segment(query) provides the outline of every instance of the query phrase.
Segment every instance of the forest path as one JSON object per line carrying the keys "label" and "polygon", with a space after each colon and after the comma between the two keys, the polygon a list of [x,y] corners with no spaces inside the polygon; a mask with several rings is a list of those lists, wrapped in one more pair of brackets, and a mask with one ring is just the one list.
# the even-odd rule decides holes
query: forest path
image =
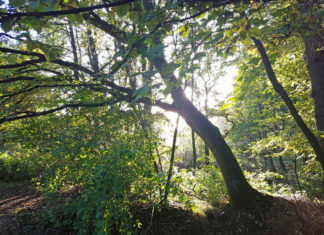
{"label": "forest path", "polygon": [[18,213],[25,212],[29,210],[34,210],[40,208],[42,203],[42,199],[40,195],[36,190],[35,185],[34,185],[28,181],[24,181],[4,182],[0,181],[0,235],[10,235],[21,234],[22,221],[18,219]]}

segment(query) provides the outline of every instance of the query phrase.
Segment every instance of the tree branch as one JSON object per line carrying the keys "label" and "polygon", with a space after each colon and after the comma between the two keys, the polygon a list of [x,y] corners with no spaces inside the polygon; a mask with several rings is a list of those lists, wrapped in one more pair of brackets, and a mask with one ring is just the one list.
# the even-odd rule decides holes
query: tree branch
{"label": "tree branch", "polygon": [[0,80],[0,84],[13,82],[23,80],[28,80],[26,81],[34,80],[34,78],[32,77],[22,76],[17,77],[13,78],[5,79]]}
{"label": "tree branch", "polygon": [[[38,85],[31,87],[29,85],[22,90],[21,90],[17,92],[5,95],[0,96],[0,98],[12,97],[26,92],[29,92],[36,89],[41,88],[57,88],[70,87],[74,88],[79,87],[84,87],[92,89],[93,88],[98,85],[94,84],[83,83],[81,84],[61,84],[43,85]],[[103,89],[99,90],[102,91],[102,90]],[[98,90],[97,88],[96,90]],[[29,87],[31,88],[28,88]]]}
{"label": "tree branch", "polygon": [[63,15],[76,14],[91,11],[98,9],[106,8],[110,7],[114,7],[122,5],[133,2],[136,0],[121,0],[116,2],[110,3],[106,3],[88,7],[80,8],[75,8],[68,10],[55,11],[41,12],[20,12],[11,14],[7,13],[6,16],[2,16],[0,19],[0,23],[2,23],[10,19],[24,17],[43,17],[48,16],[57,17]]}
{"label": "tree branch", "polygon": [[115,104],[120,101],[112,100],[108,100],[100,103],[89,103],[91,104],[85,103],[67,104],[51,109],[38,112],[30,111],[26,111],[18,113],[19,114],[24,114],[22,115],[10,117],[1,118],[0,120],[0,124],[7,122],[23,119],[28,118],[41,116],[53,113],[67,108],[71,108],[88,107],[88,108],[93,107],[100,107],[102,106]]}
{"label": "tree branch", "polygon": [[40,59],[45,59],[45,56],[43,54],[34,52],[24,51],[18,50],[7,48],[0,48],[0,50],[1,52],[10,53],[25,55],[31,56],[35,56],[39,58]]}
{"label": "tree branch", "polygon": [[28,65],[32,65],[43,62],[46,60],[44,59],[34,59],[36,60],[31,60],[25,61],[21,63],[15,64],[4,65],[0,66],[0,69],[10,69],[15,68],[24,67]]}
{"label": "tree branch", "polygon": [[[111,99],[98,103],[83,103],[67,104],[51,109],[38,112],[32,111],[28,111],[17,112],[15,116],[2,118],[0,120],[0,124],[7,122],[29,118],[47,115],[48,114],[54,113],[61,110],[69,108],[77,108],[84,107],[89,108],[96,107],[100,107],[108,105],[113,105],[117,103],[122,101],[126,101],[128,102],[132,101],[132,97],[130,96],[124,96],[120,95],[117,99]],[[175,112],[176,110],[173,104],[170,104],[158,101],[154,103],[152,103],[150,99],[146,98],[143,98],[136,102],[139,103],[144,103],[157,106],[166,110]]]}

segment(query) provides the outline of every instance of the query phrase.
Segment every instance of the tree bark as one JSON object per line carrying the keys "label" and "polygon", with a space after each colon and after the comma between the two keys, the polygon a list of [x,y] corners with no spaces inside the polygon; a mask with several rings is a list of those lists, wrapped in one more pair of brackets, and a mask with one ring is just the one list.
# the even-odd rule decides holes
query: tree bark
{"label": "tree bark", "polygon": [[[197,155],[196,148],[195,137],[195,133],[193,129],[191,129],[192,144],[193,158],[193,174],[195,174],[196,167],[197,163]],[[191,101],[193,104],[194,92],[194,75],[192,72],[191,83],[191,87],[192,91],[191,96]]]}
{"label": "tree bark", "polygon": [[[262,194],[252,188],[246,180],[238,163],[231,150],[220,133],[219,129],[215,126],[198,111],[185,95],[183,89],[175,86],[171,92],[177,112],[182,116],[187,123],[205,142],[211,150],[221,170],[227,188],[231,203],[236,207],[241,208],[246,208],[253,207],[257,200],[263,196]],[[152,59],[152,62],[161,75],[163,66],[166,62],[163,56],[158,58]],[[170,75],[164,78],[175,84],[177,79],[174,75]]]}
{"label": "tree bark", "polygon": [[269,170],[272,172],[277,172],[277,171],[274,164],[272,156],[271,156],[267,157],[267,158],[269,162]]}
{"label": "tree bark", "polygon": [[172,147],[171,152],[170,164],[168,172],[167,180],[165,190],[166,190],[164,196],[163,201],[166,201],[168,197],[169,191],[169,189],[171,181],[173,170],[174,159],[175,155],[176,143],[178,130],[179,116],[179,114],[177,117],[176,124],[174,132]]}
{"label": "tree bark", "polygon": [[[73,58],[74,63],[78,63],[77,49],[76,46],[75,38],[72,25],[69,22],[69,33],[71,45],[72,48]],[[77,69],[75,69],[73,70],[74,74],[75,80],[79,81],[79,73]]]}
{"label": "tree bark", "polygon": [[252,206],[252,205],[262,194],[253,189],[247,182],[239,165],[231,150],[221,135],[219,129],[215,126],[200,113],[186,97],[182,89],[178,89],[173,94],[174,101],[179,113],[200,137],[205,141],[215,157],[223,176],[232,204],[237,207],[247,208]]}
{"label": "tree bark", "polygon": [[[308,36],[304,37],[303,39],[305,47],[305,58],[308,71],[311,79],[312,91],[312,96],[314,100],[315,116],[317,127],[321,134],[324,134],[324,39],[319,36],[320,35],[314,34],[316,35]],[[322,149],[324,149],[324,138],[320,137],[320,141]]]}
{"label": "tree bark", "polygon": [[[266,196],[251,187],[247,181],[238,163],[231,150],[220,133],[219,129],[215,126],[200,112],[196,108],[185,95],[184,90],[177,85],[177,79],[174,74],[167,75],[163,75],[163,66],[167,64],[163,52],[159,56],[152,58],[148,58],[150,61],[161,75],[163,80],[170,86],[172,86],[171,93],[177,113],[181,115],[187,123],[205,142],[211,150],[219,166],[223,176],[231,202],[236,208],[250,208],[258,206],[259,202],[264,200]],[[159,37],[155,36],[152,40],[155,45],[163,45]],[[155,34],[158,35],[159,31]]]}
{"label": "tree bark", "polygon": [[[320,25],[318,25],[317,29],[312,31],[311,35],[303,36],[305,60],[307,68],[309,74],[311,79],[312,91],[312,96],[314,100],[315,116],[317,128],[323,136],[324,132],[324,71],[324,35],[320,35],[324,28]],[[310,12],[313,14],[312,10],[315,4],[320,4],[320,1],[316,0],[310,1],[302,0],[298,0],[301,9],[301,13],[306,14]],[[324,138],[319,136],[320,144],[324,152]]]}
{"label": "tree bark", "polygon": [[279,167],[283,172],[288,173],[288,172],[285,166],[282,156],[279,156],[278,159]]}
{"label": "tree bark", "polygon": [[315,136],[312,132],[307,126],[299,114],[294,105],[292,101],[280,83],[279,83],[273,70],[270,62],[264,47],[261,41],[255,38],[252,38],[252,39],[260,54],[265,68],[269,79],[272,84],[274,89],[281,97],[285,103],[288,108],[290,113],[305,136],[312,147],[317,157],[317,159],[320,163],[322,167],[323,171],[324,169],[324,153],[318,141]]}
{"label": "tree bark", "polygon": [[[163,80],[167,83],[167,85],[172,87],[171,93],[174,103],[173,105],[178,113],[185,119],[188,124],[208,145],[217,161],[223,176],[231,202],[235,207],[244,208],[249,208],[258,207],[261,202],[269,202],[270,198],[252,188],[247,181],[238,163],[231,150],[220,133],[219,129],[210,122],[203,114],[198,111],[185,95],[183,89],[177,85],[177,79],[173,74],[169,75],[163,75],[162,69],[166,62],[164,55],[162,54],[153,58],[148,56],[148,60],[151,62],[161,75]],[[102,29],[112,36],[116,36],[116,32],[110,28],[114,27],[99,19],[89,18],[88,20],[96,26]],[[152,40],[155,45],[162,45],[160,38],[161,32],[155,32],[155,38],[153,34]],[[144,7],[147,13],[153,5],[151,1],[149,0],[144,1]],[[127,40],[123,37],[124,33],[117,30],[118,34],[117,37],[121,36],[126,44]]]}
{"label": "tree bark", "polygon": [[99,67],[98,54],[96,50],[96,47],[95,40],[92,35],[92,32],[89,28],[87,32],[88,36],[89,44],[88,48],[89,58],[92,69],[93,70],[95,74],[99,73]]}

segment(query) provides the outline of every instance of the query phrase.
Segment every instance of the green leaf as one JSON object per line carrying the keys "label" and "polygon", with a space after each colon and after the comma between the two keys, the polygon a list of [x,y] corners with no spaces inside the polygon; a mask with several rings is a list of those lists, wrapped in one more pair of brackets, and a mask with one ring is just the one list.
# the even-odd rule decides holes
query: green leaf
{"label": "green leaf", "polygon": [[134,103],[136,102],[147,95],[148,91],[148,85],[149,85],[147,82],[146,84],[137,90],[133,93],[133,97],[137,97],[131,102]]}
{"label": "green leaf", "polygon": [[123,61],[118,61],[111,66],[111,71],[115,71],[120,65],[120,63]]}
{"label": "green leaf", "polygon": [[163,56],[163,52],[164,46],[162,45],[158,45],[156,46],[151,48],[146,51],[147,58],[148,56],[151,60],[152,59],[156,58],[161,57]]}
{"label": "green leaf", "polygon": [[167,75],[172,74],[179,66],[180,68],[180,64],[172,63],[168,63],[170,64],[164,64],[162,70],[162,75]]}
{"label": "green leaf", "polygon": [[130,8],[130,5],[126,4],[119,6],[116,7],[116,11],[118,16],[121,17],[125,16],[128,12]]}
{"label": "green leaf", "polygon": [[199,60],[207,55],[206,54],[205,52],[200,52],[196,54],[195,55],[193,59],[194,60]]}
{"label": "green leaf", "polygon": [[150,71],[143,72],[142,74],[144,78],[151,80],[151,78],[155,75],[155,71],[150,70]]}
{"label": "green leaf", "polygon": [[129,13],[129,17],[132,21],[136,21],[135,20],[139,15],[140,14],[136,11],[130,11]]}
{"label": "green leaf", "polygon": [[37,9],[39,7],[40,3],[40,1],[38,0],[33,0],[28,2],[28,6],[32,9]]}
{"label": "green leaf", "polygon": [[7,20],[3,22],[2,22],[1,26],[4,31],[6,32],[10,31],[13,25],[13,21],[14,20],[10,19],[8,20]]}
{"label": "green leaf", "polygon": [[219,111],[222,111],[230,107],[236,103],[237,102],[237,98],[235,97],[231,97],[233,98],[229,98],[224,105],[219,108]]}
{"label": "green leaf", "polygon": [[322,17],[320,18],[324,17],[324,9],[319,9],[315,11],[315,14],[320,17]]}
{"label": "green leaf", "polygon": [[259,38],[257,37],[261,36],[261,32],[262,34],[261,30],[255,27],[250,29],[249,29],[248,33],[250,37],[254,37]]}
{"label": "green leaf", "polygon": [[186,197],[183,193],[179,198],[179,202],[184,202],[186,199]]}
{"label": "green leaf", "polygon": [[246,38],[243,40],[242,41],[244,45],[248,47],[248,45],[249,47],[252,43],[251,39],[247,37],[248,38]]}
{"label": "green leaf", "polygon": [[219,40],[223,38],[224,34],[223,30],[222,32],[218,33],[211,41],[208,42],[211,43],[215,43],[219,41]]}
{"label": "green leaf", "polygon": [[84,8],[89,6],[89,5],[88,1],[82,1],[78,3],[79,8]]}
{"label": "green leaf", "polygon": [[68,17],[68,18],[72,24],[82,24],[83,22],[83,17],[79,14],[71,14],[66,16]]}
{"label": "green leaf", "polygon": [[11,6],[18,7],[24,5],[25,1],[26,0],[10,0],[9,3]]}

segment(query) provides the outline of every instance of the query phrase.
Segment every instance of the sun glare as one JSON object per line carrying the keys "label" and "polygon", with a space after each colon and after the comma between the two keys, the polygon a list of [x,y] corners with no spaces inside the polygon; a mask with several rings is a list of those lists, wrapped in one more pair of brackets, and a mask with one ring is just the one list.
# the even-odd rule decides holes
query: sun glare
{"label": "sun glare", "polygon": [[[230,66],[226,68],[224,76],[218,79],[214,88],[210,93],[208,97],[208,107],[212,108],[216,106],[220,102],[225,102],[228,97],[233,90],[233,84],[234,80],[237,76],[237,68],[234,66]],[[167,112],[157,107],[153,107],[152,112],[154,113],[159,112],[164,113],[165,117],[170,121],[161,128],[162,132],[163,133],[159,133],[161,137],[165,139],[167,145],[172,145],[172,138],[175,127],[178,114],[174,112]],[[184,119],[180,117],[178,127],[178,131],[182,131],[188,126]],[[205,96],[195,97],[195,103],[194,101],[195,106],[199,109],[199,104],[204,104]],[[191,87],[186,87],[185,92],[186,95],[190,100],[191,96]],[[197,84],[199,90],[203,88],[201,84]],[[218,123],[213,123],[217,126]],[[201,112],[205,113],[202,109]]]}

